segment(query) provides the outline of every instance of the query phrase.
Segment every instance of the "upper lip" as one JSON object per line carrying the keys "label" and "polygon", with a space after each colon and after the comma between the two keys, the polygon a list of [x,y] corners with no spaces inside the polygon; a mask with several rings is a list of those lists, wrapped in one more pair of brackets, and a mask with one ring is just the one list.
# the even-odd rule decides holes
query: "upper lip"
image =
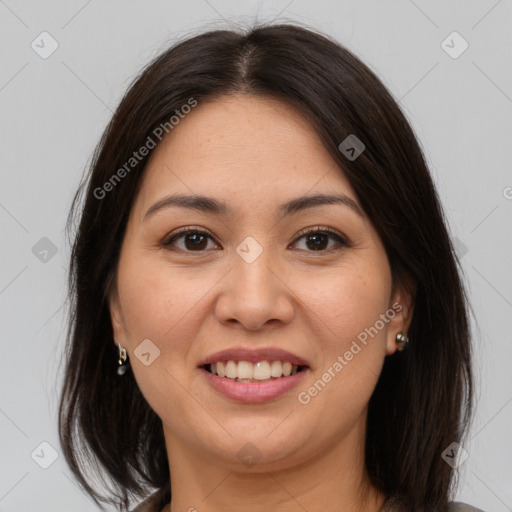
{"label": "upper lip", "polygon": [[246,361],[254,363],[261,361],[276,361],[289,362],[295,365],[302,366],[309,366],[306,360],[288,351],[277,348],[267,348],[255,349],[245,348],[232,348],[223,350],[215,353],[208,356],[199,363],[199,366],[202,366],[220,361],[227,361],[231,360],[236,361]]}

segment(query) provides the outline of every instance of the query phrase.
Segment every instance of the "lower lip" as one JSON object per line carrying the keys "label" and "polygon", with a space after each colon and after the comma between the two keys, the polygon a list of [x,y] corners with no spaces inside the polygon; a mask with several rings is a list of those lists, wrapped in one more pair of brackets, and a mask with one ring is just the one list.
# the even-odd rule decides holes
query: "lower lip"
{"label": "lower lip", "polygon": [[297,385],[310,370],[306,368],[294,375],[290,376],[263,382],[244,383],[236,381],[210,373],[205,368],[201,367],[200,370],[206,377],[211,386],[220,393],[229,398],[240,402],[251,403],[265,402],[276,398],[282,395]]}

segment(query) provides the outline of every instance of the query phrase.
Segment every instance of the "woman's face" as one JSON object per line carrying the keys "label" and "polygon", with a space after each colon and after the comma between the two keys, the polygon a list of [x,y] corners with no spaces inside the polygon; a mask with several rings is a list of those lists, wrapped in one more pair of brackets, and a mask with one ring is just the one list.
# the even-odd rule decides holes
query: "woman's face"
{"label": "woman's face", "polygon": [[[238,95],[198,104],[154,149],[129,218],[118,267],[117,281],[118,293],[110,299],[115,341],[127,349],[134,375],[144,397],[162,420],[168,451],[194,453],[206,461],[238,468],[252,468],[249,458],[264,470],[293,466],[350,443],[360,448],[364,434],[367,405],[387,354],[394,353],[396,333],[407,328],[409,303],[403,289],[393,286],[384,246],[361,208],[351,185],[311,128],[292,107],[276,100],[249,95]],[[321,195],[340,196],[340,201],[293,202],[299,198]],[[208,201],[187,200],[189,206],[165,200],[176,195],[208,197]],[[301,371],[289,376],[271,377],[273,369],[278,374],[288,373],[291,364],[303,363]],[[220,360],[217,370],[232,377],[213,375],[202,365]],[[246,383],[233,380],[237,375],[257,377]],[[304,235],[304,230],[321,231],[315,235]],[[232,354],[215,354],[232,349]],[[183,230],[204,232],[185,234]]]}

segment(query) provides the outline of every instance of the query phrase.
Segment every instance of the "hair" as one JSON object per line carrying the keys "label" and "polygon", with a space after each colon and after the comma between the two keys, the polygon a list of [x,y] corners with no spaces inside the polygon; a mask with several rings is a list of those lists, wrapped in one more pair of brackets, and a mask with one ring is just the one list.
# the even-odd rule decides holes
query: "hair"
{"label": "hair", "polygon": [[[328,36],[299,25],[269,23],[238,30],[212,30],[181,40],[155,58],[129,86],[94,152],[88,176],[84,178],[73,199],[67,226],[80,213],[70,259],[68,322],[65,371],[59,405],[59,439],[67,462],[78,481],[103,511],[101,502],[127,508],[131,499],[147,495],[148,486],[157,489],[159,511],[171,498],[170,475],[161,420],[142,396],[130,367],[121,379],[116,373],[117,355],[107,301],[116,286],[116,270],[129,213],[142,181],[148,154],[113,187],[108,197],[98,199],[99,191],[161,125],[165,123],[192,98],[200,102],[232,94],[262,95],[288,103],[304,116],[347,177],[385,247],[394,283],[407,277],[414,283],[414,311],[408,334],[411,340],[406,350],[387,357],[368,407],[365,464],[371,483],[411,511],[445,511],[455,486],[456,472],[440,455],[453,442],[463,442],[472,416],[473,387],[468,302],[460,267],[448,233],[442,208],[419,143],[400,108],[378,77],[350,51]],[[364,143],[365,149],[356,159],[348,160],[338,147],[351,133]],[[88,483],[86,465],[95,465],[104,485],[110,487],[105,497]]]}

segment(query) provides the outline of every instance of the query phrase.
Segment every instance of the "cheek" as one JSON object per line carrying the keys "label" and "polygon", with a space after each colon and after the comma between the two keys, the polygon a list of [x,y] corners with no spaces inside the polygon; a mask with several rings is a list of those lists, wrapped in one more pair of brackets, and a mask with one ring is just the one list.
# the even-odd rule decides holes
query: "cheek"
{"label": "cheek", "polygon": [[361,270],[348,266],[334,273],[317,279],[313,287],[309,281],[304,286],[300,293],[302,300],[320,321],[315,325],[328,334],[323,339],[327,344],[326,349],[330,345],[342,347],[346,342],[356,338],[358,334],[373,325],[388,308],[389,299],[391,288],[390,277],[384,268],[368,266]]}
{"label": "cheek", "polygon": [[[119,263],[118,284],[130,350],[130,361],[139,389],[147,401],[160,417],[170,417],[175,408],[182,410],[190,403],[190,398],[179,383],[187,382],[187,369],[184,363],[200,328],[197,315],[201,307],[201,299],[216,282],[211,276],[191,278],[191,274],[180,268],[173,268],[169,265],[134,250],[131,254],[128,250]],[[138,346],[148,338],[159,350],[150,348],[151,357],[155,360],[147,365],[137,358]]]}
{"label": "cheek", "polygon": [[[370,263],[362,266],[351,265],[341,268],[324,280],[317,281],[315,287],[303,295],[307,308],[313,312],[310,318],[318,317],[313,330],[315,334],[314,343],[319,356],[320,367],[315,371],[315,379],[323,380],[325,384],[319,383],[310,393],[305,390],[315,404],[311,409],[319,417],[329,418],[337,424],[340,422],[339,414],[357,417],[369,400],[378,379],[386,353],[387,323],[381,321],[381,317],[388,309],[391,286],[391,278],[387,265]],[[343,404],[338,408],[332,407],[333,403]]]}
{"label": "cheek", "polygon": [[195,307],[199,306],[201,298],[214,286],[215,282],[211,275],[202,278],[186,269],[174,267],[156,259],[142,254],[138,255],[134,250],[133,255],[128,256],[120,264],[118,279],[120,294],[123,300],[123,310],[125,314],[126,323],[133,341],[141,336],[167,343],[174,338],[173,333],[191,325],[187,320]]}

